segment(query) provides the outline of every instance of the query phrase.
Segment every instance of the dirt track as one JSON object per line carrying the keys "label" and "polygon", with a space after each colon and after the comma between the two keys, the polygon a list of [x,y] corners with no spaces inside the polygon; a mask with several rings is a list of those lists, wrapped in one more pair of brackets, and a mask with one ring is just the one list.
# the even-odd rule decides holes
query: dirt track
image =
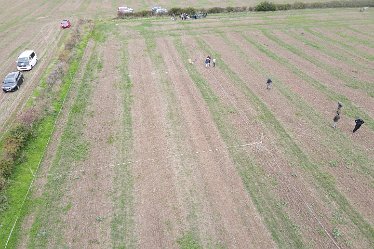
{"label": "dirt track", "polygon": [[[320,30],[323,20],[349,27],[349,36],[358,32],[351,28],[368,21],[352,10],[325,12],[305,11],[303,17],[309,20],[308,25],[292,21],[286,14],[249,14],[236,19],[232,16],[183,22],[164,19],[108,21],[99,30],[105,39],[91,40],[70,96],[65,106],[33,189],[31,210],[20,222],[19,248],[183,248],[195,245],[205,248],[371,248],[374,215],[373,188],[373,100],[363,89],[349,86],[348,79],[355,78],[361,82],[370,82],[374,77],[369,57],[373,55],[368,43],[356,47],[353,63],[338,59],[352,56],[352,42],[336,34],[328,36],[336,41],[336,53],[341,52],[341,58],[296,39],[298,33],[305,32],[305,38],[319,44],[324,37],[308,31],[317,30],[324,34],[336,27],[327,26]],[[72,9],[76,10],[74,17],[105,16],[119,2],[63,1],[47,2],[30,17],[11,18],[6,12],[7,22],[0,24],[1,31],[10,23],[35,18],[41,27],[30,30],[30,43],[12,42],[15,34],[3,40],[0,47],[9,49],[0,53],[7,58],[7,66],[0,69],[1,73],[11,70],[14,56],[26,46],[33,44],[41,59],[34,70],[27,73],[25,85],[17,93],[0,95],[1,114],[0,129],[15,111],[10,107],[27,99],[54,55],[55,50],[66,32],[55,27],[56,21]],[[330,93],[342,96],[353,106],[351,112],[358,110],[365,112],[369,118],[357,134],[352,135],[352,118],[344,114],[335,131],[330,126],[336,104]],[[218,60],[216,68],[205,68],[203,62],[208,53]],[[273,36],[313,57],[316,61],[271,39]],[[274,78],[273,89],[267,92],[265,82],[268,77]],[[372,31],[358,35],[359,39],[372,38]],[[349,13],[355,20],[353,24],[346,23],[345,17]],[[47,16],[49,9],[58,11],[55,17]],[[354,73],[369,60],[358,76]],[[68,144],[70,134],[79,134]],[[319,82],[323,87],[316,86],[310,78]],[[277,20],[275,29],[270,20]],[[318,62],[328,65],[321,68]],[[11,8],[18,8],[20,1]]]}

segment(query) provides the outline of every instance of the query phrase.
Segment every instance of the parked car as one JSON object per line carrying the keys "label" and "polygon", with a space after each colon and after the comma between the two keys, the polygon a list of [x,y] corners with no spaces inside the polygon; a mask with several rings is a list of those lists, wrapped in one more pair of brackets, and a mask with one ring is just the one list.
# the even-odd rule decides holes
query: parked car
{"label": "parked car", "polygon": [[32,50],[27,50],[23,52],[22,52],[18,58],[16,62],[17,64],[17,69],[20,71],[27,70],[31,70],[36,64],[38,60],[36,53]]}
{"label": "parked car", "polygon": [[120,14],[133,13],[134,11],[133,9],[125,6],[121,7],[118,7],[118,11],[117,9],[118,14]]}
{"label": "parked car", "polygon": [[66,20],[62,20],[60,24],[60,27],[63,29],[70,28],[71,26],[71,22],[69,20],[65,19]]}
{"label": "parked car", "polygon": [[168,12],[167,9],[163,8],[159,6],[154,6],[151,10],[153,14],[164,14]]}
{"label": "parked car", "polygon": [[206,18],[207,17],[207,13],[205,13],[199,12],[194,14],[190,17],[193,19],[197,19]]}
{"label": "parked car", "polygon": [[22,73],[18,71],[16,72],[12,72],[8,74],[5,78],[3,82],[2,89],[4,92],[8,92],[18,90],[23,82],[24,81],[24,77]]}

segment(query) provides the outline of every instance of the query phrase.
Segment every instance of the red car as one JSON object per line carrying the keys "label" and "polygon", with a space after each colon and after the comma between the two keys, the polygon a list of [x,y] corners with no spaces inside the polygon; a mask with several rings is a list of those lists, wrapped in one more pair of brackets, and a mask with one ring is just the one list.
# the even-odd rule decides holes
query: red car
{"label": "red car", "polygon": [[60,25],[62,29],[70,28],[71,26],[71,24],[69,20],[65,20],[61,21]]}

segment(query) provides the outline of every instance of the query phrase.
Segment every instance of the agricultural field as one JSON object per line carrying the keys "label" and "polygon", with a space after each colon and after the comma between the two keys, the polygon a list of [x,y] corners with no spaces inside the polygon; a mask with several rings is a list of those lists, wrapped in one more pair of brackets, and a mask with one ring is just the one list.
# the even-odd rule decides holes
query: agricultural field
{"label": "agricultural field", "polygon": [[[1,76],[15,69],[15,59],[26,48],[33,48],[41,59],[33,70],[25,73],[25,83],[18,92],[0,95],[0,139],[14,118],[33,100],[38,98],[37,90],[43,88],[43,80],[52,70],[64,45],[71,35],[79,19],[90,19],[94,25],[92,32],[82,32],[82,41],[77,48],[76,71],[62,101],[55,105],[55,114],[49,123],[50,131],[34,139],[46,141],[41,153],[33,153],[34,145],[27,147],[27,155],[15,171],[10,183],[9,208],[0,212],[0,247],[13,248],[374,248],[374,14],[372,10],[361,12],[356,9],[327,9],[258,13],[252,12],[210,15],[200,20],[173,21],[169,18],[114,19],[119,1],[35,1],[30,5],[37,10],[28,15],[23,1],[16,0],[8,10],[0,9],[0,34]],[[146,9],[154,3],[149,1],[126,1],[129,7]],[[343,104],[342,113],[336,129],[331,128],[338,101]],[[73,29],[59,30],[59,20],[68,17],[72,20]],[[241,6],[243,1],[213,1],[218,6]],[[212,1],[190,1],[188,6],[203,7],[210,6]],[[366,121],[356,133],[352,133],[356,116]],[[216,66],[205,67],[204,60],[209,55],[216,59]],[[172,7],[176,1],[157,1],[161,6]],[[265,89],[268,77],[274,81],[271,90]],[[252,6],[261,1],[248,1]],[[13,16],[12,10],[20,10]]]}

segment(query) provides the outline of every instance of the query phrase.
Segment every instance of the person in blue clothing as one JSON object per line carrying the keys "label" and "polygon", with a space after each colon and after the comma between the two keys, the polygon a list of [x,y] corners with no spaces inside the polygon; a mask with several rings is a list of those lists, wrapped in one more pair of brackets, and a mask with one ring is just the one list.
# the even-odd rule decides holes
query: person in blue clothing
{"label": "person in blue clothing", "polygon": [[208,67],[210,67],[211,57],[210,58],[209,54],[205,60],[205,65],[206,69]]}

